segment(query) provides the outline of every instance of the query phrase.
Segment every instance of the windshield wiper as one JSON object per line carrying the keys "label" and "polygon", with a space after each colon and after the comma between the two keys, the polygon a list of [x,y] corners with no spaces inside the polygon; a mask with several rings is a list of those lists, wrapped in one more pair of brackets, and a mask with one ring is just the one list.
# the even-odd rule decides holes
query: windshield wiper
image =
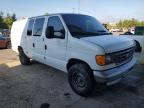
{"label": "windshield wiper", "polygon": [[72,32],[72,35],[77,38],[89,37],[94,36],[106,35],[110,35],[112,33],[105,31],[101,31],[103,32]]}
{"label": "windshield wiper", "polygon": [[109,32],[104,30],[99,30],[96,32],[100,35],[110,35],[113,34]]}
{"label": "windshield wiper", "polygon": [[80,36],[89,36],[94,35],[92,36],[96,35],[99,35],[99,33],[87,32],[72,32],[73,35]]}
{"label": "windshield wiper", "polygon": [[98,30],[95,32],[106,32],[108,31],[102,30]]}

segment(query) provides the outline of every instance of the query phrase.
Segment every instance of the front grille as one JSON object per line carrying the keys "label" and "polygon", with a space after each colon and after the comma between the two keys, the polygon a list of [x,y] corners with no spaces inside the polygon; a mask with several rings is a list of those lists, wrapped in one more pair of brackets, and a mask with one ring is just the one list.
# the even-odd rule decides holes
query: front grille
{"label": "front grille", "polygon": [[124,50],[119,51],[111,54],[111,56],[113,60],[113,62],[117,65],[118,65],[126,63],[132,59],[135,49],[136,48],[132,47],[131,48]]}

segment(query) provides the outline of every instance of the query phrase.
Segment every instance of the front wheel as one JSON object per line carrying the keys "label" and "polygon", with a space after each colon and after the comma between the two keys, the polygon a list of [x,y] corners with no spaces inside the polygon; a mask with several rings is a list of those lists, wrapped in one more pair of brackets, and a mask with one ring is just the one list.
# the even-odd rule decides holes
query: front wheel
{"label": "front wheel", "polygon": [[29,58],[25,55],[23,51],[19,52],[19,58],[22,65],[29,65],[30,63],[30,58]]}
{"label": "front wheel", "polygon": [[76,64],[72,66],[71,66],[68,73],[68,80],[71,87],[75,93],[81,96],[86,97],[90,96],[94,89],[94,80],[91,69],[85,64]]}

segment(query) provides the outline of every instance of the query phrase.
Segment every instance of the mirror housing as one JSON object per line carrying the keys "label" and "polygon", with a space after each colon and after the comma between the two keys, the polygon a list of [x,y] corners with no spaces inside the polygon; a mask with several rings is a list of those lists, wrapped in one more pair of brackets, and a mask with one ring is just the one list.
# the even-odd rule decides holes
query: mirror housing
{"label": "mirror housing", "polygon": [[65,30],[61,30],[63,31],[54,32],[54,38],[64,39],[65,37]]}
{"label": "mirror housing", "polygon": [[54,27],[52,26],[48,26],[50,27],[47,27],[45,35],[46,35],[46,38],[50,38],[48,39],[53,38],[54,38]]}
{"label": "mirror housing", "polygon": [[46,38],[50,39],[55,38],[64,39],[65,37],[65,30],[58,31],[54,31],[54,27],[52,26],[48,26],[45,33],[46,37]]}

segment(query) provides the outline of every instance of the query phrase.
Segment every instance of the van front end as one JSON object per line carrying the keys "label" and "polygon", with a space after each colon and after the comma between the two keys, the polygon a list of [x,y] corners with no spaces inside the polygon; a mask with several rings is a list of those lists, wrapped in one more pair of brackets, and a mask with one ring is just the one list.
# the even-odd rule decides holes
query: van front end
{"label": "van front end", "polygon": [[128,71],[129,73],[131,69],[135,66],[136,62],[136,58],[134,56],[135,47],[130,47],[132,48],[129,48],[125,50],[120,51],[108,54],[105,56],[108,56],[106,60],[107,64],[108,62],[110,63],[114,63],[112,64],[116,66],[115,67],[104,70],[94,70],[94,75],[96,82],[97,82],[108,85],[112,85],[120,81],[124,76],[128,74]]}
{"label": "van front end", "polygon": [[136,59],[134,56],[131,61],[123,65],[110,69],[101,71],[96,70],[92,71],[94,72],[94,76],[96,81],[97,82],[108,85],[112,85],[116,83],[117,83],[128,74],[129,71],[130,73],[131,68],[132,70],[136,63]]}

